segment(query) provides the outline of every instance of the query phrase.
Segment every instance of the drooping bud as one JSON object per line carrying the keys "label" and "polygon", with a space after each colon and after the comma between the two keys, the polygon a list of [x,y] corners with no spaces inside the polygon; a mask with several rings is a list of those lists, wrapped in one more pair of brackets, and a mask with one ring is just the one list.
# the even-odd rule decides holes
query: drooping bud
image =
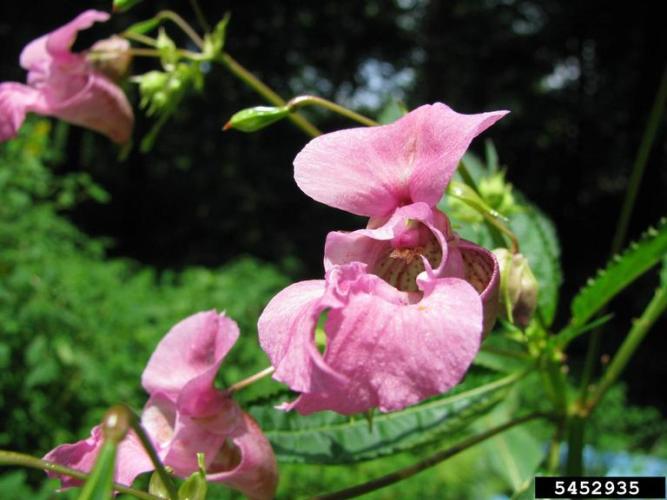
{"label": "drooping bud", "polygon": [[119,81],[127,74],[132,58],[129,42],[123,38],[115,36],[96,42],[85,56],[92,66],[113,81]]}
{"label": "drooping bud", "polygon": [[529,324],[535,311],[538,293],[538,283],[526,258],[521,253],[513,254],[508,249],[501,248],[492,250],[498,261],[500,269],[500,313],[511,322],[523,328]]}
{"label": "drooping bud", "polygon": [[290,110],[286,107],[276,107],[259,106],[248,108],[235,113],[224,126],[222,130],[234,129],[245,132],[254,132],[266,127],[288,116]]}

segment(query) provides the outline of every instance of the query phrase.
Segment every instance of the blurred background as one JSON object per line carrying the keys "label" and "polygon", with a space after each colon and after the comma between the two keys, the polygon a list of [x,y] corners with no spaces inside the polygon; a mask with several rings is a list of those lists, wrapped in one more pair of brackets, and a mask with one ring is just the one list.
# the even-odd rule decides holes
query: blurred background
{"label": "blurred background", "polygon": [[[210,67],[203,91],[190,93],[174,117],[164,126],[152,151],[145,155],[136,147],[120,162],[118,149],[102,137],[76,127],[33,120],[20,141],[0,147],[0,446],[42,454],[58,442],[80,438],[108,404],[126,398],[140,407],[143,401],[138,377],[153,346],[173,322],[197,310],[215,307],[238,319],[245,337],[223,377],[229,383],[266,364],[257,352],[254,323],[266,300],[290,281],[321,276],[323,240],[329,230],[358,228],[361,219],[312,202],[293,184],[292,159],[308,139],[286,121],[254,134],[220,131],[223,124],[237,110],[263,102],[221,67]],[[664,20],[649,1],[626,4],[594,0],[566,3],[553,0],[432,0],[280,2],[200,1],[205,15],[214,24],[226,11],[232,13],[225,50],[287,98],[304,93],[318,94],[373,117],[397,99],[409,108],[439,100],[464,113],[508,108],[512,112],[482,137],[492,139],[509,181],[553,219],[561,242],[564,280],[556,327],[565,322],[570,298],[592,273],[606,262],[629,175],[667,59]],[[656,325],[625,373],[626,388],[617,388],[596,438],[600,446],[663,455],[666,446],[655,445],[666,429],[667,402],[660,381],[667,377],[665,320]],[[66,22],[87,7],[109,10],[111,1],[73,1],[29,6],[5,1],[0,8],[0,80],[25,81],[17,58],[24,44]],[[630,225],[630,240],[667,214],[667,145],[662,120]],[[653,292],[656,278],[649,276],[618,299],[614,321],[604,330],[603,352],[612,353]],[[166,7],[177,11],[196,26],[196,19],[188,1],[148,2],[82,34],[75,47],[82,48]],[[324,131],[354,125],[328,113],[309,110],[303,112]],[[153,123],[137,110],[136,144]],[[586,341],[575,344],[569,366],[578,371]],[[3,483],[19,489],[27,474],[7,475]],[[145,72],[152,63],[136,60],[133,73]],[[184,47],[188,42],[175,29],[169,32]],[[128,82],[127,91],[137,104],[137,89]],[[472,151],[483,152],[483,139],[476,140]]]}

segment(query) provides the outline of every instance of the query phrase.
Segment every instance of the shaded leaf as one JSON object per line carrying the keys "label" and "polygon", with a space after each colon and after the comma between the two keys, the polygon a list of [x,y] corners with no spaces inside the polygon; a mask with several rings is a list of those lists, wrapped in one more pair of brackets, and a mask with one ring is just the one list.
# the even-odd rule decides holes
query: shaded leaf
{"label": "shaded leaf", "polygon": [[[643,234],[639,241],[633,244],[623,253],[613,258],[604,269],[599,271],[596,277],[590,279],[585,287],[580,290],[571,303],[572,324],[581,325],[585,323],[614,297],[636,279],[664,258],[667,253],[667,222],[664,218],[659,224],[657,229],[652,228]],[[663,282],[667,280],[666,271],[662,271]]]}
{"label": "shaded leaf", "polygon": [[[266,406],[252,407],[248,410],[258,421],[271,443],[279,461],[285,463],[308,463],[339,464],[371,459],[392,454],[425,444],[464,429],[473,421],[485,414],[503,398],[509,387],[519,378],[516,374],[495,380],[482,386],[439,398],[398,412],[374,415],[371,430],[364,415],[354,418],[342,416],[328,411],[304,417],[292,412],[280,412]],[[470,380],[470,386],[479,385],[479,377]]]}

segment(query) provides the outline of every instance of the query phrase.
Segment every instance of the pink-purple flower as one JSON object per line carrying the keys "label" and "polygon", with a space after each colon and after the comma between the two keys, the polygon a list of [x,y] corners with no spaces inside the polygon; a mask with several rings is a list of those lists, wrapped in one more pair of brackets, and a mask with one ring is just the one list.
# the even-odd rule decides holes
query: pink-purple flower
{"label": "pink-purple flower", "polygon": [[68,23],[52,32],[33,41],[25,47],[20,56],[20,65],[28,71],[27,84],[12,82],[0,83],[0,143],[16,136],[28,112],[56,117],[70,123],[91,129],[107,136],[116,143],[124,143],[129,140],[134,120],[132,109],[123,91],[111,80],[91,64],[84,54],[71,52],[78,31],[89,28],[96,22],[105,22],[110,14],[94,10],[87,10]]}
{"label": "pink-purple flower", "polygon": [[[276,370],[273,377],[301,394],[296,400],[283,406],[304,414],[327,409],[350,415],[377,407],[382,411],[395,411],[448,390],[460,381],[477,353],[483,335],[492,328],[497,313],[498,291],[498,265],[491,252],[461,239],[452,231],[447,217],[435,207],[472,139],[505,115],[505,111],[468,115],[458,114],[442,103],[419,107],[391,125],[344,130],[320,136],[310,142],[295,158],[295,180],[302,190],[317,201],[369,218],[367,228],[352,232],[331,232],[327,238],[324,257],[325,279],[297,283],[280,292],[267,306],[259,320],[260,342]],[[326,316],[323,326],[324,346],[316,344],[317,323]]]}
{"label": "pink-purple flower", "polygon": [[[224,358],[238,338],[239,332],[235,322],[223,314],[209,311],[190,316],[173,327],[160,343],[150,359],[142,377],[142,384],[150,397],[142,412],[141,421],[163,463],[171,468],[177,476],[186,477],[198,470],[197,453],[204,453],[208,481],[219,482],[236,489],[253,499],[273,498],[277,483],[277,468],[274,454],[268,441],[254,420],[226,395],[214,388],[214,378]],[[102,444],[102,432],[96,426],[87,440],[58,446],[43,458],[83,471],[90,471]],[[115,481],[129,486],[138,474],[152,470],[153,466],[134,433],[130,432],[119,446]],[[62,476],[63,488],[81,484],[73,479]]]}

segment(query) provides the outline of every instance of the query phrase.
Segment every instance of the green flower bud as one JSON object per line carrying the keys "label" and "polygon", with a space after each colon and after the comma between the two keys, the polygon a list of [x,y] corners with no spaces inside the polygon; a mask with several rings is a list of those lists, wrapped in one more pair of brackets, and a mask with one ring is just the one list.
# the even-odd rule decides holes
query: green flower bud
{"label": "green flower bud", "polygon": [[253,132],[261,129],[288,116],[290,110],[286,107],[276,107],[256,106],[258,107],[249,108],[242,110],[233,115],[228,122],[224,125],[223,130],[227,130],[231,128],[245,132]]}
{"label": "green flower bud", "polygon": [[513,254],[505,248],[492,250],[498,261],[500,269],[500,313],[511,322],[523,328],[529,324],[537,306],[538,284],[526,258],[521,253]]}
{"label": "green flower bud", "polygon": [[519,207],[516,202],[512,193],[512,185],[505,180],[505,171],[500,171],[485,177],[481,178],[478,184],[478,188],[481,196],[492,209],[504,215],[508,215],[517,211]]}

